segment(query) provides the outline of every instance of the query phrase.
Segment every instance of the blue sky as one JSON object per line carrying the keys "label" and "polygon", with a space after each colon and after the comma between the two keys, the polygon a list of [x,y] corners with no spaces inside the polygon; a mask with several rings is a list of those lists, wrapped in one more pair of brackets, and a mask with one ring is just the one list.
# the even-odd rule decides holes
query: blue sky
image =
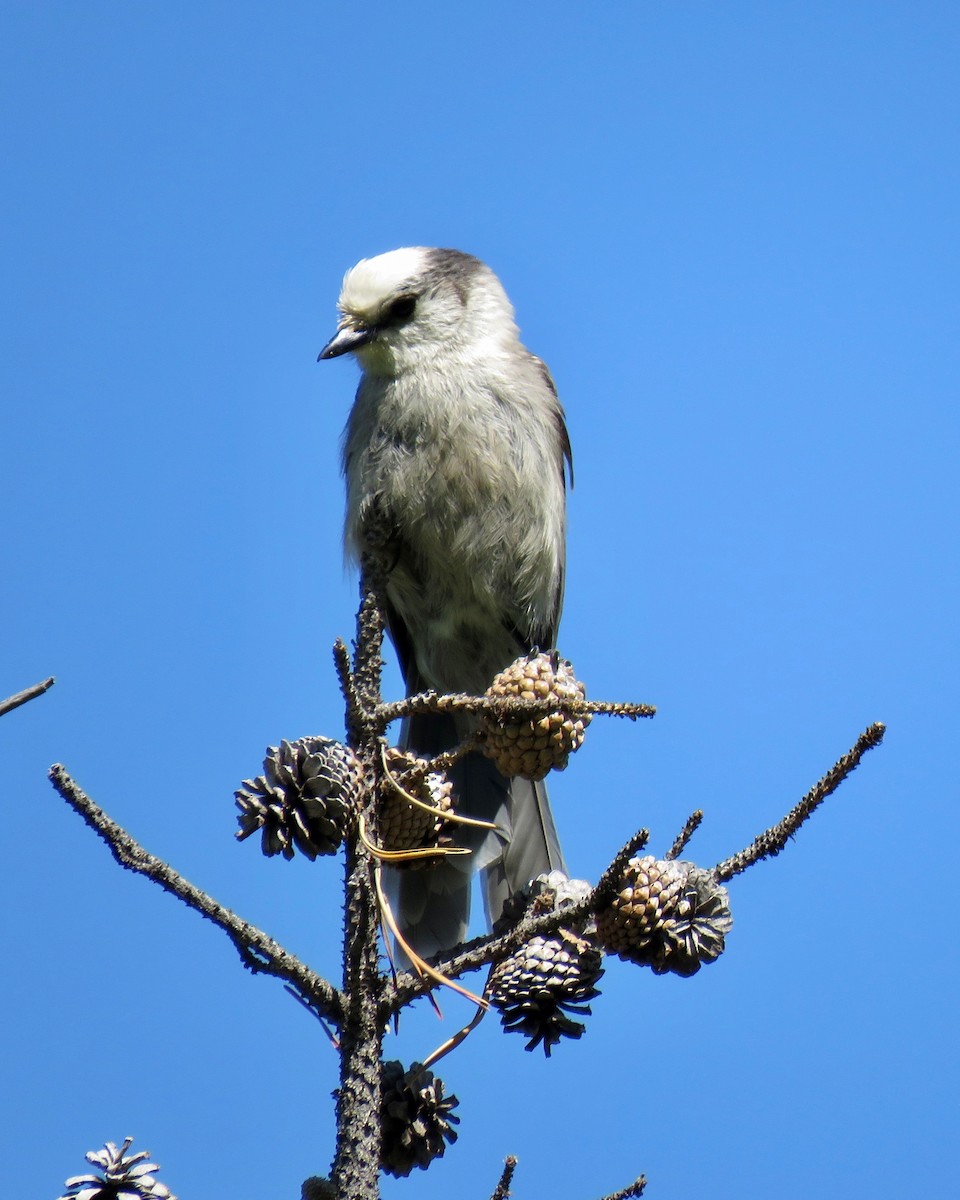
{"label": "blue sky", "polygon": [[[1,1119],[6,1195],[53,1198],[89,1148],[132,1132],[183,1199],[297,1197],[300,1181],[330,1162],[335,1059],[318,1029],[275,983],[246,976],[227,941],[145,882],[123,873],[45,782],[48,764],[61,760],[96,800],[152,850],[323,971],[337,972],[337,863],[278,863],[233,842],[233,790],[279,738],[343,731],[329,647],[352,630],[356,583],[341,569],[338,441],[357,376],[349,361],[319,364],[343,271],[359,258],[404,244],[455,245],[489,261],[511,294],[527,344],[550,364],[567,411],[576,460],[562,646],[594,696],[656,702],[660,715],[639,727],[599,722],[551,793],[573,873],[592,880],[641,823],[661,852],[694,806],[708,813],[690,856],[709,867],[787,810],[874,719],[888,722],[888,737],[783,855],[730,885],[735,923],[724,958],[688,981],[610,961],[586,1036],[543,1061],[488,1019],[440,1071],[461,1102],[461,1141],[426,1174],[383,1193],[490,1195],[504,1154],[520,1156],[514,1194],[590,1200],[648,1172],[651,1196],[872,1197],[896,1184],[917,1195],[951,1190],[958,972],[947,874],[957,843],[956,681],[958,436],[958,9],[945,3],[386,5],[7,2],[0,14],[3,286],[1,696],[54,673],[56,688],[0,722],[0,791],[7,815]],[[387,1051],[408,1061],[425,1055],[470,1014],[451,996],[444,1024],[417,1008]]]}

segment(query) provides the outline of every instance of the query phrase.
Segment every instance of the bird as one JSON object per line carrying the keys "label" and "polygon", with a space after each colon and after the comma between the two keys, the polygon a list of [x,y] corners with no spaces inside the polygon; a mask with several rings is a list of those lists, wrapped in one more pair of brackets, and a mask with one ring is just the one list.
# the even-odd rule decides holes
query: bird
{"label": "bird", "polygon": [[[555,647],[564,591],[566,490],[572,483],[572,457],[565,416],[547,365],[521,343],[513,308],[497,275],[478,258],[453,248],[404,247],[358,261],[343,277],[336,330],[317,361],[353,354],[362,376],[342,437],[342,467],[346,483],[345,550],[349,560],[375,552],[386,566],[385,617],[409,696],[428,689],[482,695],[497,673],[524,653]],[[472,874],[482,872],[488,923],[497,920],[507,899],[543,871],[567,870],[544,783],[505,777],[480,752],[471,752],[450,770],[457,812],[497,824],[493,832],[457,826],[457,842],[472,851],[421,870],[391,870],[390,890],[405,939],[424,958],[462,943],[468,930]],[[406,719],[399,738],[402,748],[424,758],[451,749],[472,731],[474,718],[426,713]]]}

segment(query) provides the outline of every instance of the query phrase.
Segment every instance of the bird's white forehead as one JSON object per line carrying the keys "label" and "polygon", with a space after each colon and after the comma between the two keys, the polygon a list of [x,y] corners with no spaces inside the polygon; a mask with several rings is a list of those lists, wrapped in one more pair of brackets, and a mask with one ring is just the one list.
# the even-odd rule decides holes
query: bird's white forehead
{"label": "bird's white forehead", "polygon": [[394,250],[369,259],[363,259],[347,272],[344,278],[338,305],[342,311],[355,312],[369,312],[378,308],[385,298],[399,292],[405,283],[423,272],[426,266],[426,247],[407,247]]}

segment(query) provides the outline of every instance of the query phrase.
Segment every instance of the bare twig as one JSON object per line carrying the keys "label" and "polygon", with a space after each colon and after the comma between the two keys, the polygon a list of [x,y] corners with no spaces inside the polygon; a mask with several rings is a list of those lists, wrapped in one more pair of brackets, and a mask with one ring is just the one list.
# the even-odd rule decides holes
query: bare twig
{"label": "bare twig", "polygon": [[789,840],[816,809],[843,781],[856,768],[864,754],[881,743],[886,727],[878,722],[865,729],[849,752],[839,759],[827,773],[782,820],[758,836],[750,846],[726,859],[713,869],[718,881],[725,882],[760,860],[779,854]]}
{"label": "bare twig", "polygon": [[647,1183],[646,1177],[641,1175],[634,1182],[623,1189],[602,1198],[602,1200],[631,1200],[642,1195]]}
{"label": "bare twig", "polygon": [[339,1027],[343,1012],[343,996],[333,985],[310,969],[275,941],[192,884],[168,865],[148,852],[89,798],[59,763],[50,768],[49,777],[58,793],[104,841],[119,865],[146,877],[220,928],[230,938],[247,969],[284,980],[320,1014]]}
{"label": "bare twig", "polygon": [[466,739],[453,749],[436,755],[429,760],[431,770],[442,773],[446,773],[462,759],[479,748],[481,738],[475,734]]}
{"label": "bare twig", "polygon": [[338,1051],[341,1047],[339,1039],[322,1014],[310,1000],[301,995],[290,984],[285,984],[283,989],[319,1022],[333,1049]]}
{"label": "bare twig", "polygon": [[634,721],[639,718],[651,718],[655,716],[657,711],[656,706],[644,703],[597,701],[584,701],[584,711],[591,714],[624,717]]}
{"label": "bare twig", "polygon": [[348,729],[355,728],[362,719],[362,709],[355,684],[349,652],[347,647],[341,638],[337,638],[334,644],[333,653],[335,667],[340,687],[346,705],[346,721]]}
{"label": "bare twig", "polygon": [[510,1194],[510,1188],[514,1172],[517,1165],[517,1158],[511,1155],[506,1157],[502,1174],[497,1186],[491,1197],[491,1200],[505,1200]]}
{"label": "bare twig", "polygon": [[[547,715],[557,708],[556,700],[477,696],[464,693],[444,694],[428,691],[411,696],[402,700],[379,705],[376,714],[377,724],[384,728],[395,720],[413,715],[454,712],[474,715],[488,714],[505,719],[537,718]],[[633,719],[654,717],[657,708],[648,704],[579,700],[564,700],[562,708],[573,717],[585,715],[610,715]]]}
{"label": "bare twig", "polygon": [[55,682],[54,676],[49,678],[7,698],[0,702],[0,717],[5,714],[45,693]]}
{"label": "bare twig", "polygon": [[618,890],[620,881],[627,865],[632,858],[644,848],[649,838],[649,831],[641,828],[622,848],[602,875],[591,896],[590,910],[596,912],[610,904]]}
{"label": "bare twig", "polygon": [[665,860],[674,860],[684,851],[692,836],[703,820],[703,811],[698,809],[689,816],[683,828],[678,835],[670,849],[665,856]]}

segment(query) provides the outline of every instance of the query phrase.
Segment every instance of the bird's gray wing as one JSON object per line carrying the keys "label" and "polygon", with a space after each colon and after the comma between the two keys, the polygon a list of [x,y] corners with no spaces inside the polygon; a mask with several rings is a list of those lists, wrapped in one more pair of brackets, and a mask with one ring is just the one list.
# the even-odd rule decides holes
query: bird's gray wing
{"label": "bird's gray wing", "polygon": [[561,454],[558,465],[565,485],[568,481],[571,491],[574,485],[572,450],[566,423],[564,410],[560,402],[557,387],[550,371],[546,363],[536,355],[530,354],[531,360],[545,383],[554,397],[555,405],[555,413]]}
{"label": "bird's gray wing", "polygon": [[[572,491],[574,480],[572,450],[564,413],[552,375],[546,363],[536,355],[530,353],[530,359],[541,381],[545,384],[552,396],[557,448],[556,467],[565,488],[568,484]],[[565,542],[558,547],[558,570],[556,591],[549,619],[543,628],[528,631],[527,651],[536,645],[543,649],[555,648],[564,595],[566,549]]]}

